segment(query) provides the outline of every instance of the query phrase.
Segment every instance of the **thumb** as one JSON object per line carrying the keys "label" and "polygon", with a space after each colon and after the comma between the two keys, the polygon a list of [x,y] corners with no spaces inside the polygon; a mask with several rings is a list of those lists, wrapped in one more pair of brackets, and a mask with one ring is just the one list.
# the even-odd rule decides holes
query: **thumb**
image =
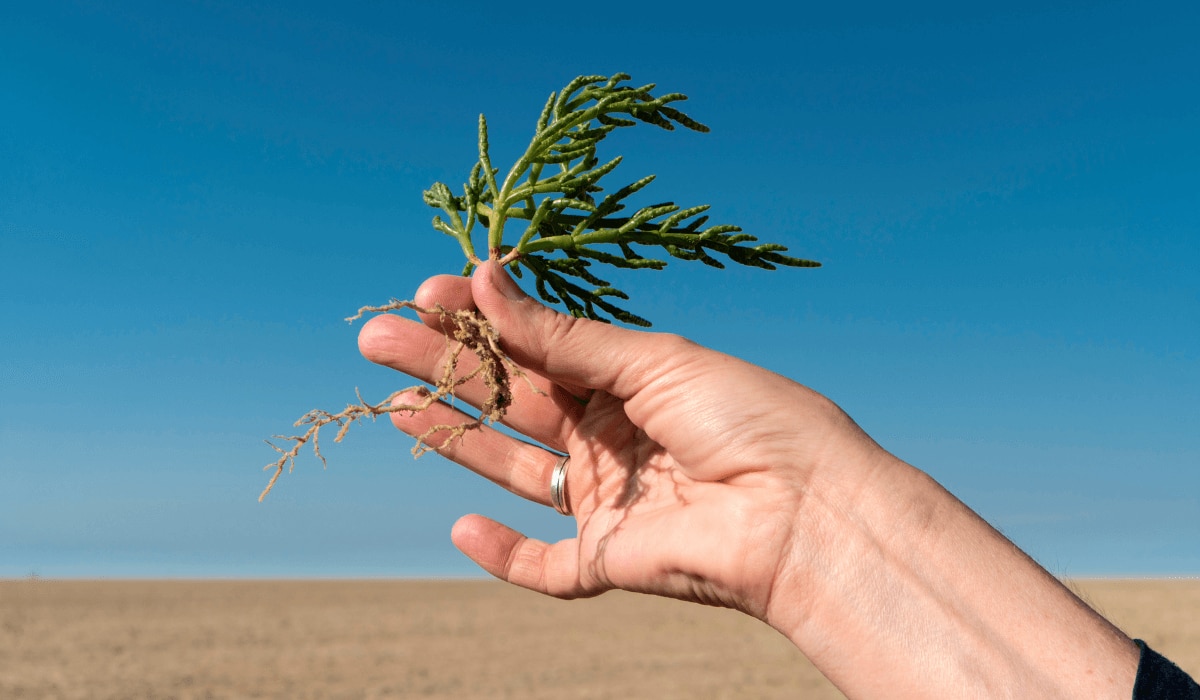
{"label": "thumb", "polygon": [[543,305],[520,289],[499,264],[489,260],[477,269],[472,279],[472,293],[477,307],[499,332],[501,345],[515,362],[554,381],[603,391],[626,401],[681,361],[678,344],[684,344],[694,349],[698,347],[678,337],[621,328],[597,321],[565,315]]}

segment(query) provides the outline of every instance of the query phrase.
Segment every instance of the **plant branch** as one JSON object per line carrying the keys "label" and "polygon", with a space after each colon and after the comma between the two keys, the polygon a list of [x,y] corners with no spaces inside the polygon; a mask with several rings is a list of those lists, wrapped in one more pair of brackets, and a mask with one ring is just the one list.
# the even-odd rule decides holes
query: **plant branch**
{"label": "plant branch", "polygon": [[[519,273],[522,267],[531,272],[543,300],[565,306],[569,313],[598,320],[620,320],[644,326],[649,322],[614,305],[611,298],[625,298],[624,293],[586,271],[590,261],[616,267],[662,269],[667,261],[640,255],[632,245],[658,247],[669,257],[723,267],[716,254],[739,264],[773,270],[779,266],[818,267],[817,262],[784,254],[787,247],[772,243],[757,244],[756,238],[731,225],[706,226],[708,204],[682,208],[670,202],[641,207],[629,216],[619,216],[628,199],[655,180],[651,174],[598,199],[603,190],[599,182],[622,162],[619,156],[601,163],[596,147],[616,130],[645,123],[670,131],[677,126],[703,133],[709,128],[671,105],[688,99],[678,92],[654,96],[654,83],[637,87],[625,84],[630,76],[622,74],[580,76],[549,97],[540,112],[530,144],[499,183],[490,158],[487,123],[483,114],[479,120],[479,156],[461,197],[454,197],[443,183],[436,183],[424,193],[426,202],[445,211],[447,219],[436,216],[433,227],[458,239],[467,259],[466,275],[480,262],[470,238],[475,222],[487,225],[487,256]],[[506,224],[515,220],[528,222],[514,244],[504,243]],[[557,172],[546,175],[546,166],[556,166]],[[596,246],[616,246],[611,253]],[[589,288],[566,278],[571,277],[593,287]]]}

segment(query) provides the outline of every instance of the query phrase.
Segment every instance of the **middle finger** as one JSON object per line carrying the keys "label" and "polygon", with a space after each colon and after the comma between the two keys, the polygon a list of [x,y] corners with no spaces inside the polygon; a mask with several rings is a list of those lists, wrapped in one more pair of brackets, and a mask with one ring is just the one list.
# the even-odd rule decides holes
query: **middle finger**
{"label": "middle finger", "polygon": [[[433,309],[439,306],[448,311],[477,311],[472,294],[470,278],[457,275],[434,275],[421,284],[414,296],[414,300],[419,307]],[[444,315],[436,313],[417,313],[422,322],[429,327],[451,335],[454,331],[453,323],[448,323]],[[593,392],[591,388],[560,382],[559,386],[585,404]]]}
{"label": "middle finger", "polygon": [[[421,440],[439,454],[481,475],[513,493],[526,499],[549,506],[551,473],[558,456],[538,446],[523,442],[485,425],[478,426],[459,436],[454,436],[447,430],[429,431],[438,427],[460,425],[471,420],[468,415],[442,402],[434,402],[424,412],[396,411],[389,414],[395,427],[414,437],[423,436]],[[420,404],[424,397],[414,391],[395,397],[396,404]]]}
{"label": "middle finger", "polygon": [[[385,314],[369,319],[359,334],[359,349],[367,359],[431,383],[440,378],[454,345],[445,335],[422,324],[393,314]],[[502,421],[506,425],[556,450],[564,451],[567,437],[578,421],[583,409],[582,404],[573,396],[554,383],[532,372],[526,372],[524,379],[511,373],[509,377],[513,401]],[[478,408],[488,398],[489,390],[482,381],[471,380],[456,389],[456,397]],[[473,353],[463,352],[458,359],[460,376],[475,369],[480,363]]]}

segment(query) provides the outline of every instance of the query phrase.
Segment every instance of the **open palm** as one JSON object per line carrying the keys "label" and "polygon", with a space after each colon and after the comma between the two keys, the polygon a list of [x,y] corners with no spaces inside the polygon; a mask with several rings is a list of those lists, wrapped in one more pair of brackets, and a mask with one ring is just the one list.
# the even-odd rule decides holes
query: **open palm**
{"label": "open palm", "polygon": [[[559,597],[587,596],[619,588],[738,608],[763,619],[782,557],[795,553],[795,524],[821,464],[831,453],[874,444],[844,414],[824,398],[776,374],[672,336],[627,330],[561,315],[522,295],[502,271],[486,265],[472,278],[432,277],[417,294],[422,307],[479,308],[500,331],[504,350],[525,369],[529,382],[513,381],[514,400],[504,422],[540,445],[520,441],[485,426],[442,448],[440,453],[530,500],[549,504],[550,475],[560,451],[570,455],[567,498],[577,521],[577,537],[553,543],[535,541],[481,515],[468,515],[454,526],[455,545],[484,568],[504,580]],[[437,316],[423,318],[424,325],[395,316],[378,316],[364,327],[359,344],[367,358],[427,381],[439,375],[448,346]],[[417,436],[433,425],[462,422],[453,407],[439,404],[421,414],[391,413],[398,428]],[[478,405],[487,390],[472,382],[461,387],[459,398]]]}

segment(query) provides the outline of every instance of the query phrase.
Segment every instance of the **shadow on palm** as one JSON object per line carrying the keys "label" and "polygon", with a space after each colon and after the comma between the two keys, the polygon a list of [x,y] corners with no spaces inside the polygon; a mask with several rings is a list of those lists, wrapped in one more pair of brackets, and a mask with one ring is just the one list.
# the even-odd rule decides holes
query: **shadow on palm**
{"label": "shadow on palm", "polygon": [[748,542],[738,540],[738,533],[762,532],[761,526],[743,527],[732,520],[757,511],[751,500],[759,488],[738,474],[717,482],[696,479],[664,448],[628,419],[623,401],[599,391],[591,399],[567,442],[572,459],[568,494],[577,522],[579,595],[595,595],[611,588],[658,594],[719,606],[745,608],[744,602],[730,594],[725,582],[733,571],[737,578],[752,578],[761,567],[748,552]]}

